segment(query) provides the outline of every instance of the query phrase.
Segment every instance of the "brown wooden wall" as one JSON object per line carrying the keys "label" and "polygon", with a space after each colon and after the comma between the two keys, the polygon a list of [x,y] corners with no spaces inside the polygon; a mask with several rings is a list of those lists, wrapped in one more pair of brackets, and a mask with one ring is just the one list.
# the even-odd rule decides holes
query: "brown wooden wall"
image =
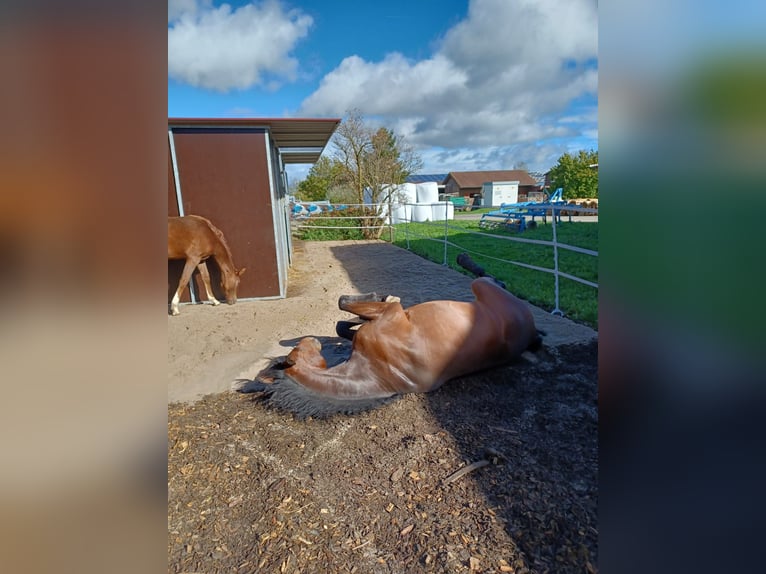
{"label": "brown wooden wall", "polygon": [[[272,206],[271,184],[269,178],[266,131],[262,129],[192,128],[173,128],[173,139],[185,215],[195,214],[206,217],[223,232],[231,249],[236,268],[246,267],[247,271],[242,276],[238,294],[239,298],[280,296],[280,289]],[[171,163],[169,177],[168,204],[169,215],[178,214],[172,211],[177,199]],[[208,266],[216,289],[218,274],[214,264],[209,262]],[[197,289],[197,299],[204,298],[204,291]]]}

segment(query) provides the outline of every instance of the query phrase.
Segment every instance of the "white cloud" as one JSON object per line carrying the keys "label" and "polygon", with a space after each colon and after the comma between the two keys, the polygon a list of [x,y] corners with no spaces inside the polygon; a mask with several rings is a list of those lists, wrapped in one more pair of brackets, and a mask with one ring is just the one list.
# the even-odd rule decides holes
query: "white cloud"
{"label": "white cloud", "polygon": [[315,114],[333,115],[364,102],[364,107],[377,115],[419,114],[425,111],[424,105],[448,98],[451,91],[465,89],[466,74],[445,58],[438,55],[433,58],[414,63],[409,61],[398,53],[392,53],[379,63],[370,63],[357,56],[346,57],[337,68],[324,77],[318,90],[303,102],[303,108]]}
{"label": "white cloud", "polygon": [[212,0],[168,0],[168,22],[172,22],[185,14],[194,14],[199,10],[210,7],[212,4]]}
{"label": "white cloud", "polygon": [[547,74],[557,74],[562,59],[578,60],[595,56],[597,48],[597,19],[596,6],[594,0],[475,0],[470,3],[468,18],[451,29],[444,38],[442,51],[459,66],[471,69],[472,78],[480,82],[488,81],[511,70],[520,72],[519,79],[545,80]]}
{"label": "white cloud", "polygon": [[169,4],[169,21],[173,17],[168,30],[168,73],[171,78],[195,86],[224,92],[234,89],[246,89],[256,85],[264,84],[271,88],[282,80],[295,80],[298,63],[290,54],[296,43],[307,35],[313,21],[311,17],[298,10],[285,11],[276,0],[269,0],[260,4],[251,3],[234,10],[227,3],[212,9],[209,1],[173,0]]}
{"label": "white cloud", "polygon": [[312,164],[288,164],[284,166],[287,173],[288,185],[291,186],[305,179],[310,171]]}
{"label": "white cloud", "polygon": [[[572,152],[571,144],[560,141],[549,141],[545,142],[528,142],[507,146],[483,146],[470,148],[462,147],[447,149],[426,148],[420,153],[424,163],[421,173],[441,173],[451,171],[467,171],[482,170],[511,169],[520,162],[524,162],[529,170],[545,172],[556,164],[559,157],[565,153]],[[591,149],[588,145],[582,149]]]}
{"label": "white cloud", "polygon": [[[510,163],[525,161],[533,169],[545,169],[549,165],[539,165],[551,153],[568,151],[561,143],[551,143],[541,152],[541,141],[594,133],[597,121],[595,109],[578,109],[578,114],[591,117],[589,121],[576,122],[557,119],[574,101],[589,95],[595,97],[599,76],[593,64],[597,56],[597,13],[595,0],[471,0],[467,17],[447,32],[432,57],[419,61],[408,60],[398,53],[389,54],[379,62],[368,62],[358,56],[349,56],[325,77],[316,91],[303,101],[301,115],[340,116],[352,108],[359,108],[365,116],[375,116],[420,149],[438,146],[455,153],[430,153],[432,161],[448,160],[447,166],[503,160],[503,150],[529,155],[513,158]],[[482,157],[472,157],[468,148],[482,147]],[[494,164],[486,168],[504,168],[510,166]],[[425,162],[439,172],[436,163]]]}

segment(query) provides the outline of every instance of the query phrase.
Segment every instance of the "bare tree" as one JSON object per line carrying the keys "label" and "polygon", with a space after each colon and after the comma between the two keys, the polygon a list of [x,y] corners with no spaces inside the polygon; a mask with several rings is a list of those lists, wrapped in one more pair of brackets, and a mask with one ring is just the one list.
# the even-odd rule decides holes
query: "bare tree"
{"label": "bare tree", "polygon": [[519,161],[514,164],[513,167],[514,170],[522,170],[529,171],[528,165],[527,163],[523,161]]}
{"label": "bare tree", "polygon": [[365,184],[370,193],[371,200],[376,203],[389,202],[392,198],[392,194],[400,184],[404,183],[409,175],[422,168],[422,162],[419,157],[414,151],[402,138],[385,128],[379,128],[372,137],[372,152],[367,157],[367,175]]}
{"label": "bare tree", "polygon": [[352,110],[345,119],[341,122],[332,138],[332,158],[342,166],[342,171],[339,175],[340,183],[344,183],[355,191],[357,203],[364,203],[365,169],[365,159],[372,145],[372,133],[370,128],[366,126],[358,110]]}
{"label": "bare tree", "polygon": [[[393,201],[392,195],[398,185],[404,183],[408,175],[422,168],[422,161],[412,148],[401,138],[386,128],[374,129],[367,125],[358,109],[349,111],[347,118],[338,126],[332,141],[332,159],[342,166],[339,183],[344,184],[354,190],[358,203],[371,203],[375,204]],[[370,219],[377,228],[364,235],[379,237],[383,218]],[[369,210],[372,215],[377,215],[379,210]]]}

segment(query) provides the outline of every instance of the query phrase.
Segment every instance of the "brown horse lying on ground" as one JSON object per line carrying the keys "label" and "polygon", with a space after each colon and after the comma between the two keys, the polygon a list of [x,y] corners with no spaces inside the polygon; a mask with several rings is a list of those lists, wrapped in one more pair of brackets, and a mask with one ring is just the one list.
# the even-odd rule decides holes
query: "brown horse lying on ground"
{"label": "brown horse lying on ground", "polygon": [[242,387],[243,392],[262,392],[271,405],[292,411],[300,417],[312,416],[321,417],[339,413],[353,413],[374,408],[402,394],[431,392],[450,379],[509,362],[527,350],[537,350],[542,342],[528,305],[497,285],[490,277],[473,280],[471,288],[476,298],[475,302],[441,301],[426,302],[404,309],[397,298],[381,298],[374,294],[340,297],[339,307],[365,320],[354,334],[348,322],[339,322],[338,333],[353,340],[351,357],[346,361],[329,369],[321,353],[321,343],[314,337],[303,338],[283,362],[274,364],[260,373],[255,382]]}
{"label": "brown horse lying on ground", "polygon": [[237,299],[237,288],[245,268],[237,270],[234,265],[230,250],[222,232],[207,219],[196,215],[190,215],[179,217],[168,217],[168,259],[186,259],[185,265],[177,288],[171,302],[171,315],[180,314],[179,307],[180,295],[188,285],[195,267],[199,270],[209,300],[214,306],[219,304],[212,291],[209,274],[205,261],[212,256],[221,270],[221,285],[227,304],[234,304]]}

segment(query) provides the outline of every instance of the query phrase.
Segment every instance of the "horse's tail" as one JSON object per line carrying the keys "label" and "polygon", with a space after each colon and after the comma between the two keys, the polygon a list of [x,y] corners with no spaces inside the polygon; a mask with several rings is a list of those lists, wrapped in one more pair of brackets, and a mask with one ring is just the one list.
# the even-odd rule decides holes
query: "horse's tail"
{"label": "horse's tail", "polygon": [[261,399],[270,407],[291,412],[299,419],[304,419],[308,417],[321,418],[326,418],[339,414],[355,414],[376,408],[399,398],[397,394],[384,397],[377,397],[341,398],[317,392],[305,387],[282,371],[275,369],[263,374],[274,382],[264,382],[258,378],[243,385],[238,391],[243,392],[258,392],[262,393]]}

